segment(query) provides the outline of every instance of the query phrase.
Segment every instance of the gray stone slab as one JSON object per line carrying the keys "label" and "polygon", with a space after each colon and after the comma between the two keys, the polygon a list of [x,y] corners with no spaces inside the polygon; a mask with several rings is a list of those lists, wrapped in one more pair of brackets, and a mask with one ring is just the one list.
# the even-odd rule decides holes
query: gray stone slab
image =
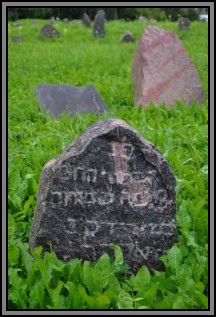
{"label": "gray stone slab", "polygon": [[93,31],[93,36],[96,38],[100,38],[105,36],[105,11],[103,10],[99,10],[96,15],[95,17]]}
{"label": "gray stone slab", "polygon": [[121,42],[135,42],[135,39],[133,34],[129,31],[125,32],[121,39]]}
{"label": "gray stone slab", "polygon": [[178,21],[178,29],[181,30],[190,30],[190,20],[187,18],[181,17]]}
{"label": "gray stone slab", "polygon": [[135,101],[135,105],[140,105],[146,108],[152,102],[156,105],[163,103],[168,106],[174,105],[176,100],[181,100],[188,104],[195,102],[200,103],[203,99],[203,91],[201,82],[197,71],[185,49],[182,43],[179,39],[176,34],[167,31],[157,27],[150,26],[145,29],[135,54],[132,69],[132,77],[134,85]]}
{"label": "gray stone slab", "polygon": [[69,23],[69,19],[68,18],[64,18],[63,21],[63,23],[68,24]]}
{"label": "gray stone slab", "polygon": [[75,115],[77,113],[89,112],[91,113],[98,114],[108,109],[106,105],[100,96],[97,91],[92,85],[88,85],[84,87],[77,87],[72,85],[64,84],[59,85],[47,84],[41,84],[36,89],[37,95],[40,105],[40,110],[45,109],[49,111],[52,116],[57,117],[63,113],[67,112],[71,115]]}
{"label": "gray stone slab", "polygon": [[176,230],[175,218],[176,212],[176,194],[175,190],[176,182],[170,166],[153,144],[144,139],[139,133],[122,120],[116,119],[108,119],[91,126],[86,132],[73,142],[57,157],[48,162],[44,167],[40,179],[39,190],[30,239],[30,248],[42,245],[45,251],[50,251],[50,242],[58,257],[66,261],[76,257],[85,260],[97,260],[105,251],[113,257],[113,243],[120,245],[123,249],[125,260],[131,267],[131,271],[135,272],[144,264],[151,268],[162,270],[163,265],[159,258],[162,254],[172,246],[175,240]]}
{"label": "gray stone slab", "polygon": [[86,27],[90,27],[91,25],[91,21],[87,13],[85,13],[84,12],[82,21],[84,26]]}
{"label": "gray stone slab", "polygon": [[48,25],[44,25],[41,29],[40,34],[42,37],[49,38],[58,37],[60,36],[60,32],[55,28],[51,25],[47,24]]}
{"label": "gray stone slab", "polygon": [[53,15],[50,19],[50,24],[55,24],[56,21],[54,16]]}
{"label": "gray stone slab", "polygon": [[23,37],[19,35],[13,35],[11,38],[12,42],[23,42]]}

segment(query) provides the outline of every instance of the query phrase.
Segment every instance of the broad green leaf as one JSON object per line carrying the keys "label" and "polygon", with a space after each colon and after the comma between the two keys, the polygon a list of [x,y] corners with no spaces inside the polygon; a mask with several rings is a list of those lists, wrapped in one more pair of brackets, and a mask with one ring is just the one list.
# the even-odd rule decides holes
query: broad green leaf
{"label": "broad green leaf", "polygon": [[45,290],[45,286],[42,281],[38,283],[34,284],[31,287],[29,297],[29,308],[32,309],[43,309],[44,307],[45,293],[44,288]]}
{"label": "broad green leaf", "polygon": [[8,273],[9,285],[11,285],[11,287],[9,287],[8,294],[8,298],[15,304],[17,309],[26,309],[27,307],[27,300],[28,300],[26,292],[27,285],[25,283],[18,274],[17,272],[21,270],[17,269],[9,268]]}
{"label": "broad green leaf", "polygon": [[53,308],[59,309],[60,302],[60,298],[59,296],[61,295],[59,295],[64,284],[62,281],[59,281],[56,288],[55,289],[51,291],[52,295]]}
{"label": "broad green leaf", "polygon": [[32,267],[33,263],[33,259],[29,252],[28,251],[28,245],[21,242],[17,243],[17,245],[19,248],[21,255],[21,260],[23,264],[23,265],[28,273],[30,273],[30,271]]}
{"label": "broad green leaf", "polygon": [[109,296],[107,296],[104,294],[100,294],[96,296],[97,305],[97,309],[108,309],[109,307],[110,301],[108,297]]}
{"label": "broad green leaf", "polygon": [[209,303],[207,302],[209,302],[208,298],[205,294],[201,293],[198,292],[198,291],[194,291],[196,292],[196,297],[200,304],[200,308],[208,309],[209,307]]}
{"label": "broad green leaf", "polygon": [[29,208],[30,206],[34,206],[35,203],[34,196],[31,195],[25,203],[23,208],[23,212],[26,216],[28,214]]}
{"label": "broad green leaf", "polygon": [[120,283],[119,282],[117,278],[113,273],[109,278],[108,281],[108,287],[107,289],[103,294],[108,296],[109,299],[117,301],[118,295],[121,289]]}
{"label": "broad green leaf", "polygon": [[108,255],[108,254],[105,253],[100,257],[94,267],[93,274],[94,281],[96,289],[96,291],[100,291],[99,292],[106,288],[108,284],[109,277],[111,274],[111,270],[110,259]]}
{"label": "broad green leaf", "polygon": [[13,215],[9,214],[8,214],[8,233],[9,239],[12,238],[15,231],[15,221]]}
{"label": "broad green leaf", "polygon": [[176,275],[181,266],[182,262],[182,255],[180,249],[176,246],[175,245],[168,251],[167,258],[168,256],[169,265],[176,273]]}
{"label": "broad green leaf", "polygon": [[83,265],[83,279],[85,284],[88,289],[90,294],[92,295],[93,294],[98,290],[95,288],[99,286],[97,285],[98,286],[95,285],[94,274],[94,269],[89,261],[85,261]]}
{"label": "broad green leaf", "polygon": [[118,309],[132,309],[134,308],[133,299],[130,295],[130,294],[126,292],[123,290],[122,289],[119,293],[117,305]]}
{"label": "broad green leaf", "polygon": [[14,266],[18,264],[19,254],[20,254],[19,252],[19,248],[15,245],[9,244],[8,249],[8,258],[9,264],[10,266]]}
{"label": "broad green leaf", "polygon": [[123,264],[123,254],[120,246],[115,244],[113,244],[113,246],[115,257],[115,265],[119,265]]}

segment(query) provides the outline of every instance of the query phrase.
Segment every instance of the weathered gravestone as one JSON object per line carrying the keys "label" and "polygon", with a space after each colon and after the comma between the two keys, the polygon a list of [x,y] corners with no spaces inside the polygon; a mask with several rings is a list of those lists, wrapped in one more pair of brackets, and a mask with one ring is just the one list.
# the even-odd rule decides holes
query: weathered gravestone
{"label": "weathered gravestone", "polygon": [[50,19],[50,23],[53,24],[55,24],[56,21],[54,16],[53,15]]}
{"label": "weathered gravestone", "polygon": [[178,23],[178,29],[181,30],[190,30],[190,20],[187,18],[183,18],[183,17],[178,20],[179,25]]}
{"label": "weathered gravestone", "polygon": [[151,18],[147,21],[152,24],[158,23],[157,22],[157,20],[152,18]]}
{"label": "weathered gravestone", "polygon": [[22,42],[23,41],[23,37],[18,35],[13,35],[11,39],[13,42]]}
{"label": "weathered gravestone", "polygon": [[142,15],[140,16],[139,17],[139,21],[142,22],[147,22],[148,21],[146,17]]}
{"label": "weathered gravestone", "polygon": [[31,23],[32,26],[34,26],[38,23],[37,22],[36,20],[32,20]]}
{"label": "weathered gravestone", "polygon": [[44,25],[41,30],[40,33],[41,36],[47,38],[58,37],[60,36],[60,32],[53,27],[54,26],[47,24],[49,25]]}
{"label": "weathered gravestone", "polygon": [[105,35],[105,14],[104,10],[99,10],[96,15],[95,17],[93,31],[93,35],[95,38],[100,37],[104,37]]}
{"label": "weathered gravestone", "polygon": [[63,21],[63,23],[68,24],[69,23],[69,19],[68,18],[64,18]]}
{"label": "weathered gravestone", "polygon": [[128,32],[124,32],[126,33],[122,36],[121,41],[122,42],[134,42],[135,40],[134,36],[130,31],[126,31]]}
{"label": "weathered gravestone", "polygon": [[132,76],[134,85],[135,97],[135,105],[140,105],[147,107],[151,101],[156,105],[162,102],[166,105],[174,105],[176,100],[183,100],[187,103],[194,102],[201,102],[203,97],[203,89],[197,72],[181,42],[175,34],[156,27],[151,26],[145,29],[135,55],[132,68]]}
{"label": "weathered gravestone", "polygon": [[92,126],[81,136],[64,150],[62,154],[48,162],[43,169],[40,181],[39,190],[30,241],[31,248],[42,244],[45,251],[50,249],[49,245],[51,244],[58,257],[66,261],[76,257],[86,260],[96,260],[105,252],[113,256],[112,243],[118,244],[122,247],[126,261],[134,272],[145,263],[149,268],[162,269],[163,265],[159,257],[174,244],[176,229],[175,223],[176,205],[175,178],[168,164],[154,146],[143,138],[132,128],[123,121],[116,119],[108,119]]}
{"label": "weathered gravestone", "polygon": [[84,26],[86,27],[90,27],[91,25],[91,21],[88,15],[86,14],[88,13],[84,13],[83,16],[83,17],[82,21]]}
{"label": "weathered gravestone", "polygon": [[72,85],[64,84],[59,85],[47,84],[42,84],[37,87],[37,96],[40,103],[40,108],[48,110],[53,117],[57,117],[67,111],[71,115],[75,115],[76,113],[91,112],[91,113],[98,114],[105,110],[109,110],[106,105],[100,96],[97,91],[92,85],[88,85],[84,87],[77,87]]}
{"label": "weathered gravestone", "polygon": [[23,26],[18,22],[14,22],[13,25],[13,27],[21,28]]}

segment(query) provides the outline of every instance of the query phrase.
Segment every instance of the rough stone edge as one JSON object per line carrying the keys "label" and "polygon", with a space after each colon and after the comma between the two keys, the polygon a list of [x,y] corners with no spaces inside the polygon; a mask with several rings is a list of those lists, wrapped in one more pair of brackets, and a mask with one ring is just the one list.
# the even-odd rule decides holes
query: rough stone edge
{"label": "rough stone edge", "polygon": [[[42,170],[40,179],[39,184],[39,188],[37,200],[34,215],[34,219],[31,233],[29,243],[30,247],[34,245],[34,241],[32,239],[36,234],[40,225],[41,218],[43,214],[44,210],[40,214],[38,211],[38,206],[41,206],[42,195],[46,195],[46,192],[41,193],[41,183],[47,183],[47,189],[52,181],[52,177],[55,173],[56,169],[61,167],[61,164],[65,161],[71,156],[75,156],[80,154],[85,151],[88,146],[95,138],[99,137],[108,136],[111,132],[117,128],[124,129],[127,134],[128,129],[132,134],[132,138],[135,138],[136,142],[136,146],[144,156],[147,161],[156,168],[159,173],[166,188],[171,198],[175,201],[176,199],[176,192],[175,188],[176,184],[176,180],[174,175],[169,164],[163,157],[159,150],[156,149],[154,145],[142,137],[135,129],[130,126],[124,121],[120,119],[106,119],[108,120],[99,121],[91,126],[81,135],[75,140],[66,147],[61,154],[47,162],[44,166]],[[163,175],[163,172],[161,168],[164,163],[165,167],[169,175]],[[117,139],[120,142],[124,142],[124,140]],[[153,152],[153,161],[151,156]]]}
{"label": "rough stone edge", "polygon": [[[141,36],[135,51],[135,53],[133,57],[133,61],[131,69],[132,71],[132,79],[134,90],[135,93],[135,81],[137,76],[133,75],[136,68],[136,65],[140,62],[142,63],[145,58],[145,43],[143,43],[143,38],[146,32],[147,31],[151,28],[155,28],[159,30],[161,30],[168,33],[174,38],[179,41],[182,46],[184,49],[184,53],[191,63],[194,70],[200,83],[200,86],[203,91],[203,86],[198,72],[192,59],[188,53],[184,44],[175,32],[170,31],[159,27],[150,25],[145,28],[144,31]],[[144,108],[148,107],[150,105],[143,105],[141,99],[142,101],[143,95],[144,97],[143,92],[142,90],[142,94],[139,95],[141,96],[138,101],[135,94],[134,106],[141,106]],[[142,66],[141,71],[141,77],[145,78],[144,73],[144,69]],[[193,102],[194,101],[190,101],[189,100],[188,105]],[[160,103],[159,104],[155,104],[156,107],[158,107]],[[166,106],[172,107],[172,105],[168,105]],[[137,59],[137,63],[135,62]]]}

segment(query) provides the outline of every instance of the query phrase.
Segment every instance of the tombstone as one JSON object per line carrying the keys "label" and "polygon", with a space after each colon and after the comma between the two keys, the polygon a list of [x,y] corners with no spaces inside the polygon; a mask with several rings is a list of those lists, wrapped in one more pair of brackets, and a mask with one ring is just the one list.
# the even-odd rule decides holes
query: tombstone
{"label": "tombstone", "polygon": [[54,16],[53,15],[50,19],[50,24],[55,24],[56,21]]}
{"label": "tombstone", "polygon": [[190,30],[190,20],[187,18],[185,18],[181,17],[180,19],[179,17],[178,23],[179,21],[178,28],[180,30]]}
{"label": "tombstone", "polygon": [[32,26],[34,26],[38,23],[37,22],[36,20],[32,20],[31,23]]}
{"label": "tombstone", "polygon": [[66,25],[67,24],[69,23],[69,19],[68,18],[64,18],[63,21]]}
{"label": "tombstone", "polygon": [[149,23],[153,24],[157,23],[157,20],[152,18],[150,18],[149,21]]}
{"label": "tombstone", "polygon": [[145,29],[135,55],[132,68],[132,77],[134,86],[135,98],[135,105],[139,105],[146,107],[152,102],[157,105],[163,102],[166,106],[173,106],[176,100],[182,100],[187,104],[194,102],[201,102],[203,98],[203,89],[197,72],[181,42],[177,36],[174,33],[152,26]]}
{"label": "tombstone", "polygon": [[86,27],[90,27],[91,25],[91,21],[87,13],[85,13],[84,12],[82,21],[84,26]]}
{"label": "tombstone", "polygon": [[94,22],[93,35],[95,38],[102,37],[106,36],[105,35],[105,14],[104,10],[99,10],[96,15],[95,18]]}
{"label": "tombstone", "polygon": [[139,21],[142,22],[146,22],[147,20],[148,19],[144,16],[142,14],[139,18]]}
{"label": "tombstone", "polygon": [[60,32],[57,30],[51,25],[47,24],[48,25],[44,25],[41,30],[40,33],[41,36],[47,38],[58,37],[60,36]]}
{"label": "tombstone", "polygon": [[57,117],[66,112],[73,116],[78,113],[88,112],[98,114],[108,109],[106,105],[100,96],[97,91],[92,85],[88,85],[84,87],[78,87],[66,84],[56,85],[48,84],[44,84],[37,87],[37,97],[39,101],[41,110],[45,109],[49,111],[52,116]]}
{"label": "tombstone", "polygon": [[17,22],[14,22],[13,25],[13,27],[21,28],[21,24]]}
{"label": "tombstone", "polygon": [[135,40],[135,39],[133,35],[130,31],[126,31],[128,32],[124,32],[126,33],[122,36],[121,41],[122,42],[134,42]]}
{"label": "tombstone", "polygon": [[23,42],[23,37],[18,35],[13,35],[11,39],[13,43],[14,42]]}
{"label": "tombstone", "polygon": [[176,208],[175,178],[168,164],[157,149],[124,121],[117,119],[108,119],[91,126],[85,133],[72,143],[57,157],[48,162],[44,167],[41,175],[38,195],[30,241],[30,247],[42,245],[45,251],[50,250],[50,242],[58,257],[66,261],[76,257],[85,260],[97,260],[105,252],[112,256],[112,244],[118,244],[123,250],[125,260],[134,272],[144,264],[151,268],[161,270],[163,266],[159,258],[162,254],[172,246],[175,240],[176,228],[175,222]]}

